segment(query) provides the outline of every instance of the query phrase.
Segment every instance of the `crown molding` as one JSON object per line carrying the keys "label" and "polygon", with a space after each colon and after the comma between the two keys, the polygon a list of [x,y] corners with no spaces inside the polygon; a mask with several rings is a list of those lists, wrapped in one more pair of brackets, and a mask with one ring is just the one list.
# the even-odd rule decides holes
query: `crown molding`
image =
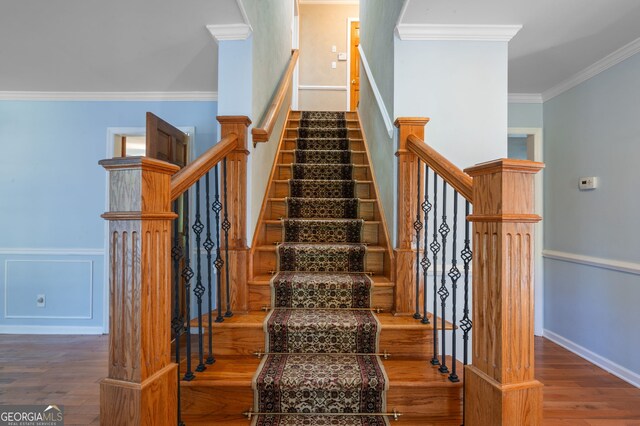
{"label": "crown molding", "polygon": [[206,27],[208,31],[209,31],[216,42],[231,40],[246,40],[252,33],[252,27],[246,23],[239,23],[235,24],[208,25]]}
{"label": "crown molding", "polygon": [[606,70],[636,54],[640,52],[640,37],[610,54],[560,83],[543,92],[542,95],[543,101],[545,102],[592,78]]}
{"label": "crown molding", "polygon": [[442,41],[493,41],[508,42],[519,32],[522,27],[521,25],[460,25],[438,24],[398,24],[395,31],[401,40]]}
{"label": "crown molding", "polygon": [[64,92],[42,91],[0,91],[0,101],[217,101],[218,96],[217,92],[193,91],[195,92]]}
{"label": "crown molding", "polygon": [[534,104],[542,104],[543,102],[542,94],[538,93],[508,93],[508,103]]}

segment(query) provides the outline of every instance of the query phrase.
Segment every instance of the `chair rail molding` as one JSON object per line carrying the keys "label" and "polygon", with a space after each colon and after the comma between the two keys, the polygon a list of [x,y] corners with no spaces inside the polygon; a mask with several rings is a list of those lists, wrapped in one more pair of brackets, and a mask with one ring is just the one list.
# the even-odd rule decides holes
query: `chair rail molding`
{"label": "chair rail molding", "polygon": [[573,253],[551,250],[543,250],[542,254],[544,258],[578,264],[625,273],[636,275],[640,275],[640,263],[634,262],[616,260],[597,257]]}

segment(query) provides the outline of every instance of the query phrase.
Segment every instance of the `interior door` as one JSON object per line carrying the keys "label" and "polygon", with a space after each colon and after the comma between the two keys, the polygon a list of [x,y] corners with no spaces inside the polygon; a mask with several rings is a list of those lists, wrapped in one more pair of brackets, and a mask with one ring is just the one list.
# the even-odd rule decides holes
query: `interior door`
{"label": "interior door", "polygon": [[359,29],[360,24],[358,20],[351,23],[350,34],[351,45],[350,46],[350,79],[351,83],[350,88],[350,110],[355,111],[359,103],[360,81],[360,60],[358,48],[360,42]]}
{"label": "interior door", "polygon": [[182,168],[187,164],[187,135],[175,127],[150,112],[147,112],[146,121],[146,157],[154,158],[178,165]]}

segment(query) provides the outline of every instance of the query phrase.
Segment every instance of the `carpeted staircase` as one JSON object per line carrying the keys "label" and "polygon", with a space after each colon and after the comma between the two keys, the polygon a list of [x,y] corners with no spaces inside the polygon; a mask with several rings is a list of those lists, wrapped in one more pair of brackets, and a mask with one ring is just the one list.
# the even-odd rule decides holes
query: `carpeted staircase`
{"label": "carpeted staircase", "polygon": [[367,245],[363,243],[364,220],[359,219],[359,208],[345,114],[338,112],[302,112],[289,183],[289,195],[286,199],[286,218],[282,219],[282,241],[276,248],[277,262],[276,273],[271,281],[271,310],[264,322],[266,353],[253,378],[254,412],[274,414],[254,416],[252,424],[256,426],[337,425],[342,426],[375,426],[388,424],[386,417],[374,414],[386,412],[386,395],[389,381],[379,355],[380,322],[371,309],[373,282],[365,272]]}

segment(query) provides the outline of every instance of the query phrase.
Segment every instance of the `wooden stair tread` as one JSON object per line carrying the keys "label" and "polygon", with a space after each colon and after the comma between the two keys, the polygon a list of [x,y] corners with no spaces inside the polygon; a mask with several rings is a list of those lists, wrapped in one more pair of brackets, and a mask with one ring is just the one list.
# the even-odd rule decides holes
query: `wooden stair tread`
{"label": "wooden stair tread", "polygon": [[[271,244],[269,245],[261,245],[256,247],[255,251],[268,252],[276,252],[277,245]],[[371,253],[381,253],[385,252],[385,248],[381,246],[373,245],[367,245],[367,251]],[[310,244],[308,245],[321,244],[361,244],[359,243],[293,243],[296,244]]]}
{"label": "wooden stair tread", "polygon": [[[263,221],[263,223],[273,225],[279,225],[282,223],[281,220],[277,219],[268,219]],[[331,218],[333,219],[323,218],[314,219],[312,218],[294,218],[294,219],[311,221],[316,220],[338,220],[338,219]],[[374,225],[378,225],[382,222],[374,220],[364,220],[365,225],[369,224]],[[345,220],[358,220],[356,219],[342,219]],[[285,219],[289,219],[287,218],[282,218]]]}
{"label": "wooden stair tread", "polygon": [[[380,275],[374,275],[369,277],[373,280],[374,287],[393,287],[394,283],[390,281],[387,277]],[[253,280],[249,280],[249,285],[270,285],[270,282],[274,275],[269,275],[263,274],[261,275],[256,275]]]}
{"label": "wooden stair tread", "polygon": [[[268,198],[268,201],[273,202],[285,202],[286,200],[286,198],[276,197],[275,197]],[[365,198],[359,198],[359,201],[362,203],[375,203],[376,200],[375,199]]]}
{"label": "wooden stair tread", "polygon": [[[351,150],[351,153],[354,154],[366,154],[366,151],[359,151]],[[290,153],[292,154],[296,151],[294,150],[282,150],[279,152],[284,153]],[[281,162],[280,164],[282,164]]]}
{"label": "wooden stair tread", "polygon": [[[353,180],[355,183],[356,184],[371,184],[374,182],[370,180],[357,180],[353,179]],[[276,183],[288,183],[290,179],[273,179],[273,182]],[[334,180],[325,180],[328,182],[334,182]]]}

